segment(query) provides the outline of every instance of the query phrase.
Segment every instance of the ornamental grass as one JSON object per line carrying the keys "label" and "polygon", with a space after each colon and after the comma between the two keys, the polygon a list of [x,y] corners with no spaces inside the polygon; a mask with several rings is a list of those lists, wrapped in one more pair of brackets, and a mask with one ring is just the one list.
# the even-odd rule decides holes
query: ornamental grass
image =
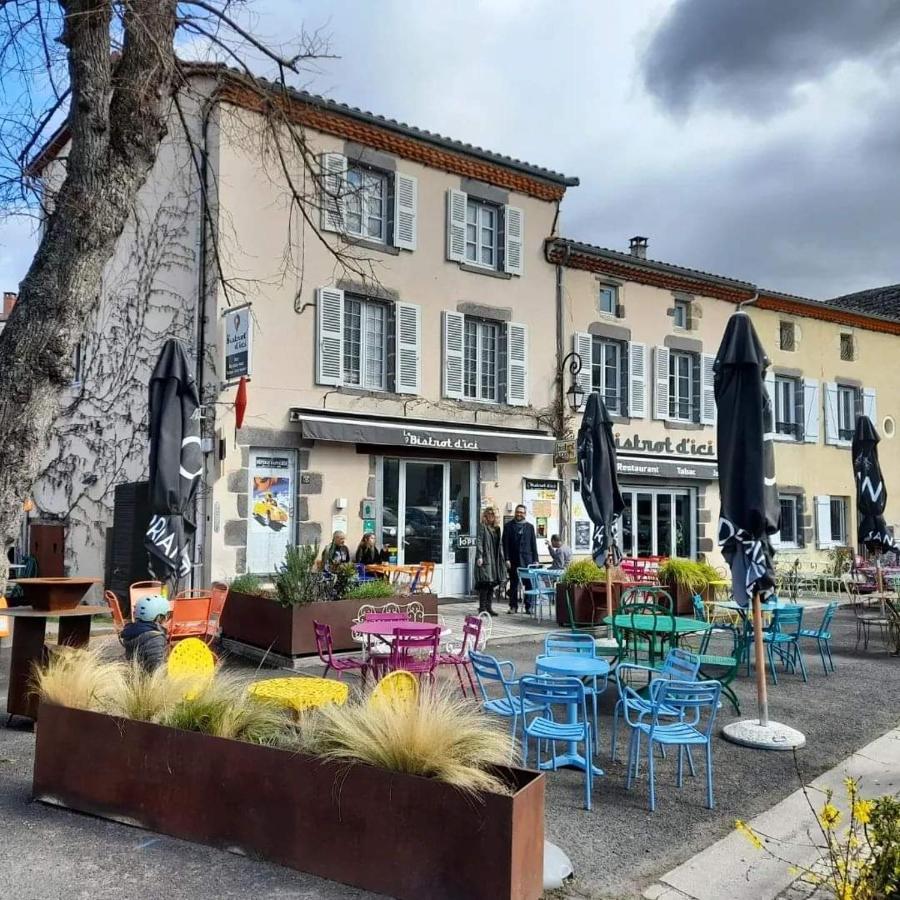
{"label": "ornamental grass", "polygon": [[126,665],[121,661],[105,661],[96,650],[70,648],[63,646],[54,650],[46,667],[35,669],[32,681],[35,692],[47,701],[61,706],[101,712],[110,712],[115,704],[115,698],[125,675]]}

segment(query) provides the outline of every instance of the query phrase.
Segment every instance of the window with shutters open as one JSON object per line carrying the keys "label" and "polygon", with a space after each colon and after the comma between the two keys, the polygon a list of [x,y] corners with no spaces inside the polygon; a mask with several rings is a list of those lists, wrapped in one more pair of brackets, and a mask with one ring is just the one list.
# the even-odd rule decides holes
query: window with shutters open
{"label": "window with shutters open", "polygon": [[504,272],[518,276],[524,275],[524,211],[517,207],[496,204],[467,195],[464,191],[449,189],[447,193],[447,259],[479,269]]}
{"label": "window with shutters open", "polygon": [[445,397],[511,405],[528,405],[528,350],[527,327],[520,323],[501,323],[468,316],[446,310],[443,314],[444,369],[443,385]]}
{"label": "window with shutters open", "polygon": [[694,354],[683,351],[670,350],[669,357],[669,403],[668,418],[675,421],[694,422]]}
{"label": "window with shutters open", "polygon": [[774,410],[775,430],[776,434],[786,436],[798,441],[802,436],[802,421],[803,409],[802,388],[800,379],[795,377],[782,375],[774,375]]}
{"label": "window with shutters open", "polygon": [[624,414],[623,403],[624,386],[622,382],[622,364],[623,346],[621,342],[615,340],[593,337],[591,368],[591,390],[600,393],[608,412],[614,415]]}

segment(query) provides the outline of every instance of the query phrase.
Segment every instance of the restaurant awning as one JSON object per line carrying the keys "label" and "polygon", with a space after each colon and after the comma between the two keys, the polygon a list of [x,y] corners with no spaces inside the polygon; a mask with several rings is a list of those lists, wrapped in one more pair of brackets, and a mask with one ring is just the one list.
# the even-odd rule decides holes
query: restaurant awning
{"label": "restaurant awning", "polygon": [[455,427],[443,422],[429,422],[421,420],[397,420],[359,415],[338,414],[294,408],[290,412],[290,421],[301,424],[302,436],[307,439],[338,442],[461,452],[535,455],[540,454],[553,455],[556,439],[542,432],[485,427],[467,424]]}

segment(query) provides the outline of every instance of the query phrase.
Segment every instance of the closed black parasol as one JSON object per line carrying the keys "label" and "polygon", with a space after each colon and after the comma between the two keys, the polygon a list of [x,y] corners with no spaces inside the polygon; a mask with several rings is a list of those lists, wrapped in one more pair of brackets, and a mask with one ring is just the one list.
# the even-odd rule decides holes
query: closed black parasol
{"label": "closed black parasol", "polygon": [[173,583],[189,575],[191,563],[189,548],[195,529],[192,506],[202,469],[200,435],[199,398],[190,362],[182,344],[171,338],[165,343],[149,382],[149,419],[150,427],[149,478],[151,518],[145,538],[150,570],[160,581]]}
{"label": "closed black parasol", "polygon": [[764,374],[769,362],[749,317],[740,311],[730,318],[714,364],[720,498],[719,543],[731,569],[734,599],[745,607],[754,593],[769,594],[775,585],[771,536],[778,531],[780,515],[774,469],[773,414],[770,401],[764,386]]}
{"label": "closed black parasol", "polygon": [[593,532],[592,555],[599,566],[607,562],[607,551],[611,554],[613,564],[617,564],[622,556],[616,543],[614,525],[624,509],[624,504],[617,480],[616,453],[612,432],[612,421],[598,392],[592,392],[589,396],[577,439],[577,453],[581,495],[588,515],[594,525]]}
{"label": "closed black parasol", "polygon": [[887,493],[880,467],[877,448],[880,438],[869,416],[860,416],[857,420],[852,445],[852,456],[857,496],[858,528],[858,543],[871,551],[878,553],[897,549],[885,523],[884,514],[887,498]]}

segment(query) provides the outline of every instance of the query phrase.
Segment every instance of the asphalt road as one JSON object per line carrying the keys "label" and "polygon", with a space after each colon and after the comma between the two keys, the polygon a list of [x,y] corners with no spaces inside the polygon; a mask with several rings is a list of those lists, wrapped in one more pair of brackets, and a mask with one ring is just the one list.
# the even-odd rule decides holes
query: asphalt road
{"label": "asphalt road", "polygon": [[[30,731],[0,728],[0,897],[34,900],[85,898],[174,898],[357,898],[374,896],[273,865],[31,802],[30,783],[34,736]],[[799,786],[792,754],[745,750],[717,739],[714,746],[716,810],[706,810],[703,769],[679,791],[675,786],[673,760],[658,765],[656,813],[648,812],[645,779],[629,792],[624,789],[624,765],[609,760],[609,730],[613,691],[604,695],[599,764],[607,774],[595,781],[594,807],[590,814],[582,809],[582,773],[561,771],[547,775],[547,836],[572,857],[578,880],[567,893],[577,897],[638,898],[643,886],[727,832],[736,818],[748,818],[772,805]],[[855,630],[851,612],[841,611],[834,622],[836,674],[824,677],[817,655],[808,655],[809,683],[804,685],[799,676],[785,675],[777,687],[770,685],[770,715],[803,730],[808,742],[797,758],[807,781],[900,722],[900,659],[887,656],[879,647],[854,653]],[[541,644],[519,640],[494,646],[497,657],[514,659],[520,671],[529,671]],[[743,676],[735,683],[746,714],[754,715],[754,681]],[[0,691],[5,701],[6,649],[0,662]],[[734,718],[729,704],[719,713],[722,724]]]}

